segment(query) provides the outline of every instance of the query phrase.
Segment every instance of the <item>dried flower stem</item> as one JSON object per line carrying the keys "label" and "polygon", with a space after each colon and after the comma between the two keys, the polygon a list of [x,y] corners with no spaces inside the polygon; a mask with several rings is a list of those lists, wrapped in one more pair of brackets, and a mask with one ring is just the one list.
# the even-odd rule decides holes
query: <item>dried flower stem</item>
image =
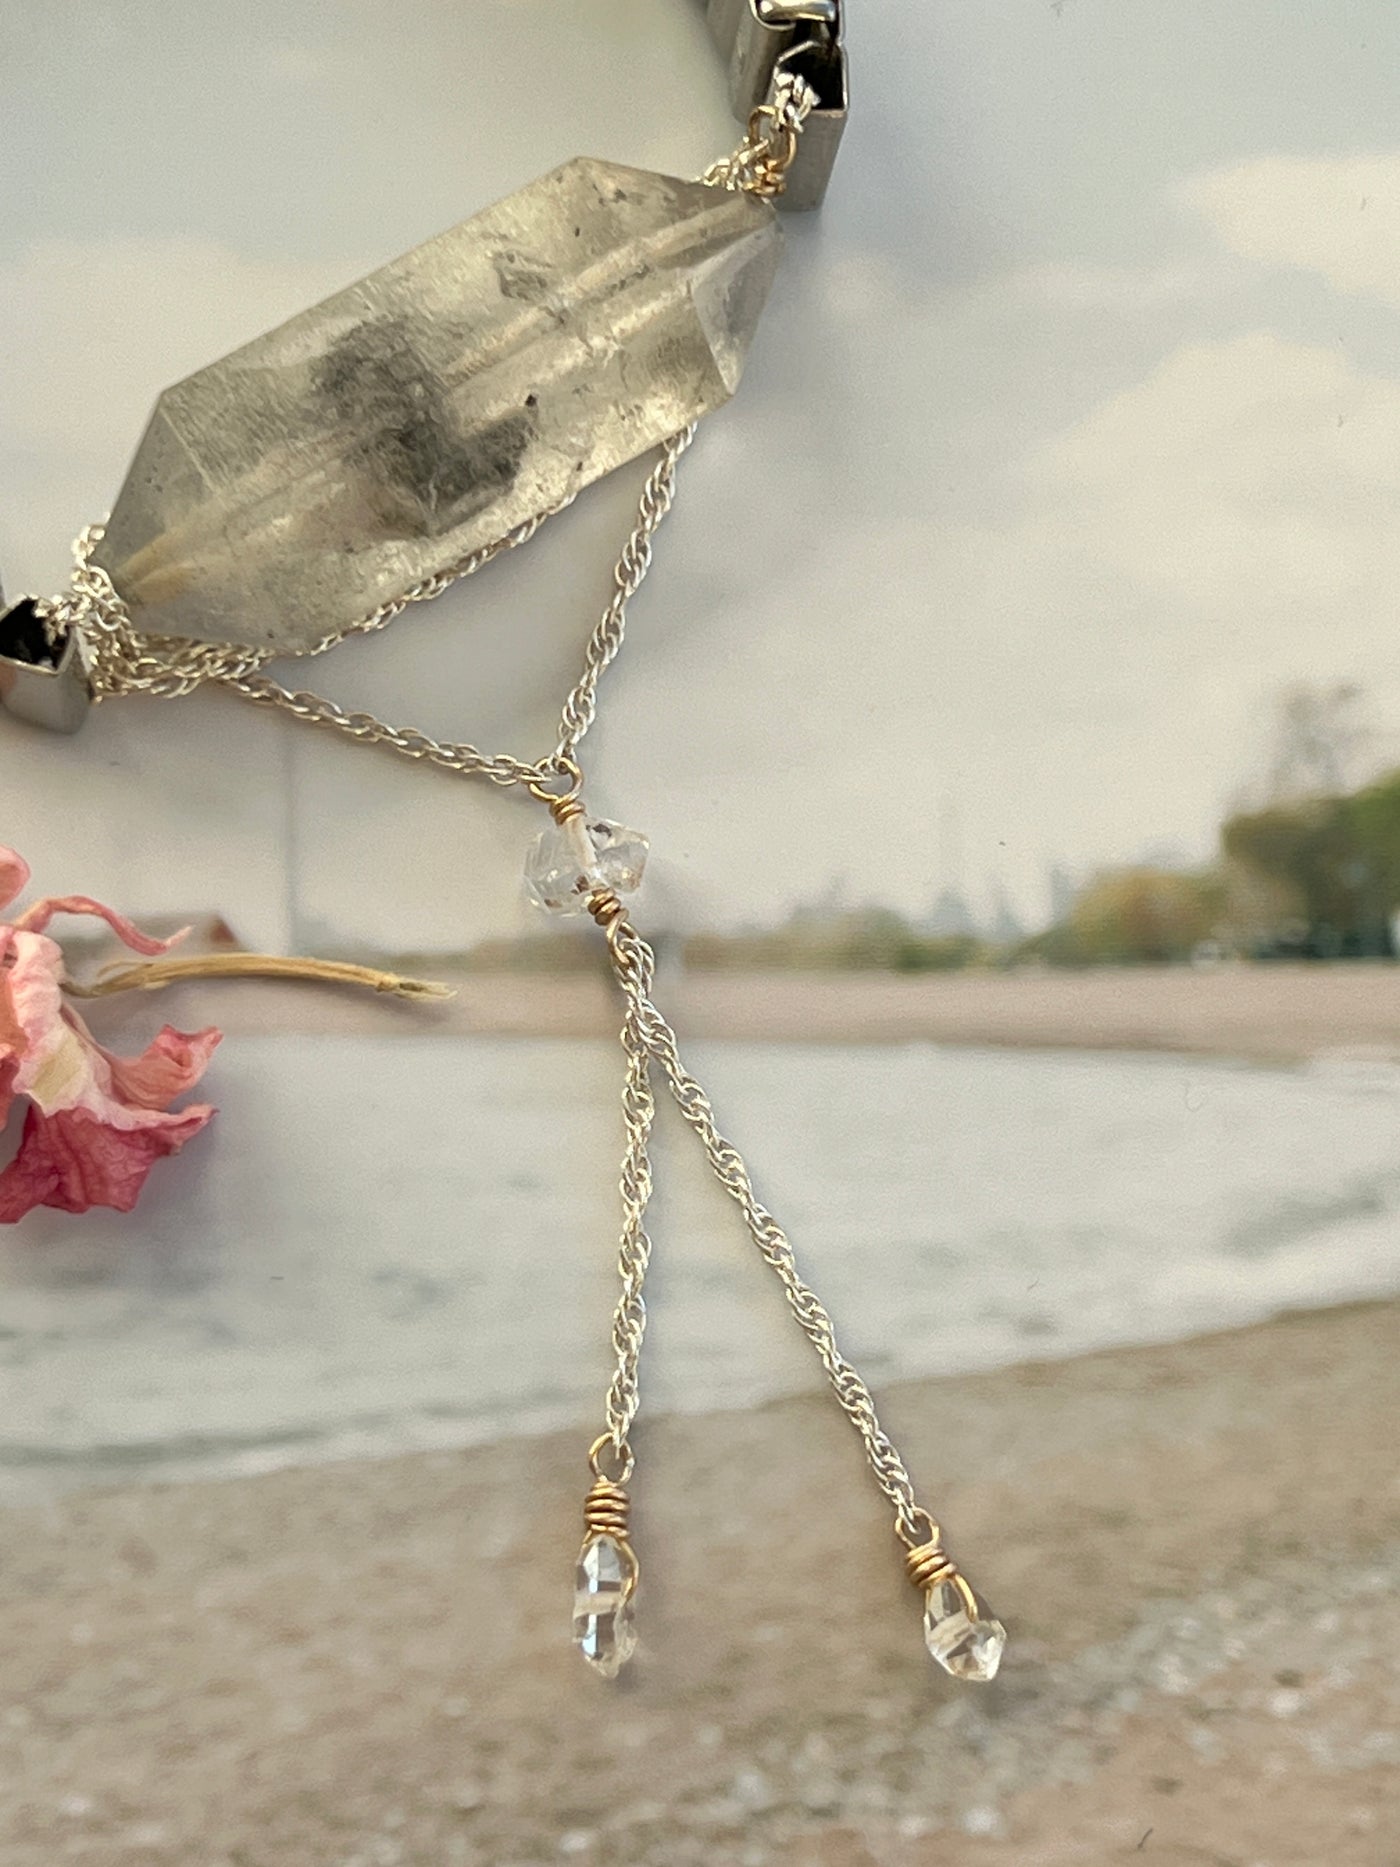
{"label": "dried flower stem", "polygon": [[121,966],[84,985],[70,979],[64,981],[64,990],[74,997],[90,999],[130,990],[153,990],[191,979],[258,978],[292,980],[356,986],[408,1000],[438,1000],[454,998],[455,992],[445,985],[413,979],[351,963],[243,953],[181,957]]}

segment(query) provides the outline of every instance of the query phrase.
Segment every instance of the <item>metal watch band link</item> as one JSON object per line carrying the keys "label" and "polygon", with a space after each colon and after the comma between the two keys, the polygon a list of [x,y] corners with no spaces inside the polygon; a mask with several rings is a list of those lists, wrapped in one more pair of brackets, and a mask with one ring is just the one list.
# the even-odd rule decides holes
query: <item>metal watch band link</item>
{"label": "metal watch band link", "polygon": [[828,186],[849,110],[848,75],[844,36],[844,0],[704,0],[710,33],[726,64],[731,107],[739,121],[746,121],[753,110],[771,100],[780,77],[787,74],[803,77],[812,87],[819,99],[805,126],[801,144],[778,206],[792,212],[820,207]]}

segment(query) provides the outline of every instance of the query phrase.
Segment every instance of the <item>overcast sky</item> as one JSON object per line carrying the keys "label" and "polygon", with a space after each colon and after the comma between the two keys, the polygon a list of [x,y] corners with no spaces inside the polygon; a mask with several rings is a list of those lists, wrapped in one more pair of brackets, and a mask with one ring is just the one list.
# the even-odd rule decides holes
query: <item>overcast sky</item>
{"label": "overcast sky", "polygon": [[[1223,807],[1261,761],[1268,698],[1293,679],[1363,681],[1392,740],[1400,723],[1400,133],[1395,104],[1400,18],[1393,0],[1345,0],[1305,11],[1280,0],[999,0],[851,0],[856,112],[828,207],[793,237],[740,397],[705,425],[588,752],[594,806],[651,832],[650,917],[704,924],[771,916],[831,883],[914,910],[950,880],[979,897],[1002,881],[1029,919],[1043,916],[1048,865],[1087,869],[1163,845],[1206,855]],[[9,590],[55,587],[73,531],[108,506],[159,387],[576,152],[691,174],[733,137],[697,10],[678,0],[498,0],[429,4],[9,0],[0,17],[0,560]],[[519,801],[336,743],[213,696],[176,704],[113,703],[72,743],[0,727],[0,839],[22,846],[49,887],[105,893],[134,909],[222,907],[247,939],[284,942],[293,900],[308,927],[397,946],[449,945],[521,924],[518,868],[536,819]],[[536,755],[602,597],[638,475],[632,472],[430,613],[297,673],[348,701],[448,734]]]}

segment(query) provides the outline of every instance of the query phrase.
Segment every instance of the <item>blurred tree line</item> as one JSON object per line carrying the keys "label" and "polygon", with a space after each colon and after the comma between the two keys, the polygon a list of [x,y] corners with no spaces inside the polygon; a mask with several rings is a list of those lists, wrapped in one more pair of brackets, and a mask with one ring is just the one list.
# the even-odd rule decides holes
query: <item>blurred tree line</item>
{"label": "blurred tree line", "polygon": [[741,934],[696,935],[685,943],[686,961],[701,968],[881,969],[927,971],[1034,963],[1068,965],[1179,963],[1205,957],[1320,958],[1395,956],[1400,909],[1400,769],[1360,786],[1353,780],[1374,750],[1359,688],[1345,685],[1292,688],[1278,702],[1267,758],[1254,797],[1243,799],[1222,824],[1218,859],[1195,871],[1140,864],[1107,870],[1087,880],[1058,924],[1028,939],[1007,943],[972,935],[932,936],[889,909],[871,907],[840,915],[796,914],[783,926]]}
{"label": "blurred tree line", "polygon": [[[1104,870],[1080,887],[1057,923],[1030,938],[941,931],[936,913],[922,926],[879,904],[844,910],[834,900],[797,910],[781,926],[663,939],[663,947],[699,970],[879,970],[923,972],[1030,965],[1171,964],[1211,958],[1302,958],[1395,957],[1400,933],[1400,768],[1361,784],[1360,772],[1378,763],[1360,689],[1344,685],[1292,688],[1277,704],[1267,756],[1252,795],[1244,794],[1222,823],[1217,860],[1193,871],[1142,863]],[[472,968],[549,972],[605,969],[598,943],[575,930],[483,942],[464,958]]]}
{"label": "blurred tree line", "polygon": [[1282,803],[1230,817],[1222,829],[1225,873],[1234,880],[1231,921],[1237,941],[1261,958],[1292,953],[1307,957],[1394,956],[1395,921],[1400,909],[1400,771],[1393,772],[1353,793]]}
{"label": "blurred tree line", "polygon": [[1066,920],[1028,944],[1028,950],[1052,962],[1073,964],[1180,961],[1208,952],[1257,958],[1395,957],[1400,903],[1400,769],[1358,786],[1353,777],[1371,753],[1374,737],[1366,722],[1362,692],[1352,684],[1293,688],[1280,699],[1261,795],[1238,806],[1222,824],[1218,862],[1189,874],[1139,867],[1102,873],[1080,892]]}
{"label": "blurred tree line", "polygon": [[1102,872],[1080,890],[1066,919],[1025,943],[1016,957],[1063,965],[1166,963],[1187,960],[1218,939],[1225,916],[1227,889],[1222,877],[1213,870],[1184,872],[1141,866]]}
{"label": "blurred tree line", "polygon": [[996,948],[974,935],[934,935],[922,932],[895,911],[877,905],[826,918],[799,913],[782,926],[748,932],[691,935],[684,943],[685,964],[704,970],[753,971],[778,967],[796,970],[842,970],[949,971],[996,960]]}

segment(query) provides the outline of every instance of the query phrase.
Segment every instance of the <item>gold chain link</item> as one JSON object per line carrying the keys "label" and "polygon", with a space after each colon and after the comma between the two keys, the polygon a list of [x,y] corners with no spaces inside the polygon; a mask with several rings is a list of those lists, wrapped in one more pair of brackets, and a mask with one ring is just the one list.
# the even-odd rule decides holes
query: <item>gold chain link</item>
{"label": "gold chain link", "polygon": [[709,185],[751,193],[765,199],[777,198],[786,187],[788,173],[796,157],[801,130],[818,101],[815,90],[803,77],[790,73],[782,73],[774,86],[772,96],[750,113],[745,140],[731,153],[706,169],[700,179]]}

